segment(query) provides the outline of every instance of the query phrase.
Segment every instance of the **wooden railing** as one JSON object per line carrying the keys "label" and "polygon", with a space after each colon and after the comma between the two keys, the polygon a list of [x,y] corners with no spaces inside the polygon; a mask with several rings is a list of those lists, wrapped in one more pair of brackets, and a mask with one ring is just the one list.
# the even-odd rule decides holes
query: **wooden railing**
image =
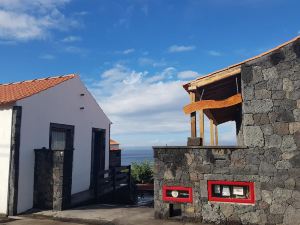
{"label": "wooden railing", "polygon": [[103,195],[109,193],[113,192],[122,187],[127,186],[130,188],[132,187],[131,174],[131,167],[130,165],[128,166],[124,166],[112,168],[111,169],[99,172],[98,177],[97,189],[97,193],[98,197]]}

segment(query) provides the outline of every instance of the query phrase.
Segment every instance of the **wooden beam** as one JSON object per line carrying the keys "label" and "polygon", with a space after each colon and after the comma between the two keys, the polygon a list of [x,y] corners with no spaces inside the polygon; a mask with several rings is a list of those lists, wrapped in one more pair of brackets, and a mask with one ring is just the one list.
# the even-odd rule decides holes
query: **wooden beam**
{"label": "wooden beam", "polygon": [[214,124],[215,138],[215,145],[218,146],[218,128],[216,124]]}
{"label": "wooden beam", "polygon": [[199,126],[200,134],[200,138],[202,138],[202,145],[204,145],[204,114],[203,110],[200,110],[199,113]]}
{"label": "wooden beam", "polygon": [[214,124],[212,119],[210,119],[210,145],[212,145],[213,147],[214,143]]}
{"label": "wooden beam", "polygon": [[217,121],[213,115],[210,109],[206,109],[202,111],[204,112],[204,113],[208,118],[213,120],[213,123],[217,125],[218,124]]}
{"label": "wooden beam", "polygon": [[237,94],[223,100],[204,100],[196,102],[193,102],[183,108],[184,113],[186,114],[190,114],[197,111],[205,109],[213,109],[230,107],[231,106],[236,105],[242,102],[242,98],[241,94]]}
{"label": "wooden beam", "polygon": [[[196,113],[195,111],[190,113],[191,117],[191,136],[192,138],[196,138],[197,137],[196,124]],[[190,92],[190,99],[192,105],[195,101],[196,97],[194,92]]]}
{"label": "wooden beam", "polygon": [[190,82],[189,85],[188,90],[193,90],[196,88],[204,86],[215,82],[241,73],[241,67],[242,66],[238,65],[237,66],[223,70],[215,72],[216,73],[209,74],[206,76]]}

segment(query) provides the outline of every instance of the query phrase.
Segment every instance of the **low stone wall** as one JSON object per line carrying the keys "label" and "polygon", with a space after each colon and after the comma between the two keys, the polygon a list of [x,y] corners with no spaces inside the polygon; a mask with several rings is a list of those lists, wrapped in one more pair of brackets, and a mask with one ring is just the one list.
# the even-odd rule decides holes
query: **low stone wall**
{"label": "low stone wall", "polygon": [[[300,186],[297,180],[299,180],[299,169],[294,169],[286,170],[278,169],[271,164],[277,162],[277,151],[271,151],[265,152],[257,148],[229,147],[202,147],[154,147],[155,168],[154,166],[155,182],[155,218],[169,218],[169,208],[170,202],[163,201],[162,192],[163,185],[174,186],[184,186],[193,188],[193,199],[192,203],[182,203],[182,217],[207,223],[224,224],[267,224],[271,225],[280,224],[285,224],[294,225],[299,224],[300,206]],[[255,186],[255,204],[245,204],[212,202],[208,201],[207,180],[243,181],[254,182]]]}

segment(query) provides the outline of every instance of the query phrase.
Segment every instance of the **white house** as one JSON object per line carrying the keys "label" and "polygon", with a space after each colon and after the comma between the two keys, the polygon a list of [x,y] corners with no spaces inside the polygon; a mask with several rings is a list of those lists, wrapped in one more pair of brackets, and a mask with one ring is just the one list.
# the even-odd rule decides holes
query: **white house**
{"label": "white house", "polygon": [[50,207],[64,208],[63,204],[69,204],[70,198],[73,194],[95,189],[97,172],[109,168],[109,157],[110,121],[77,75],[70,75],[6,84],[0,84],[0,214],[13,215],[26,211],[43,202]]}

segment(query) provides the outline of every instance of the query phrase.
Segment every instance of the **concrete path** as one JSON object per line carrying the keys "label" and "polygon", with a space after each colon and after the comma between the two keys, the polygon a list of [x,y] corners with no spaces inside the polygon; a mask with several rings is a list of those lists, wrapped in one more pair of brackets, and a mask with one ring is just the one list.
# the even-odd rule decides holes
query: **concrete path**
{"label": "concrete path", "polygon": [[177,221],[157,220],[153,219],[154,212],[153,208],[147,207],[116,206],[110,205],[94,205],[86,207],[81,207],[74,209],[57,212],[51,211],[44,211],[32,214],[33,217],[38,218],[44,217],[45,218],[52,218],[57,220],[61,220],[75,223],[88,224],[121,225],[179,225],[191,225],[194,223],[189,223]]}
{"label": "concrete path", "polygon": [[80,225],[77,223],[73,223],[57,221],[53,220],[43,219],[35,219],[23,217],[13,217],[16,219],[12,220],[8,220],[0,219],[0,225]]}

